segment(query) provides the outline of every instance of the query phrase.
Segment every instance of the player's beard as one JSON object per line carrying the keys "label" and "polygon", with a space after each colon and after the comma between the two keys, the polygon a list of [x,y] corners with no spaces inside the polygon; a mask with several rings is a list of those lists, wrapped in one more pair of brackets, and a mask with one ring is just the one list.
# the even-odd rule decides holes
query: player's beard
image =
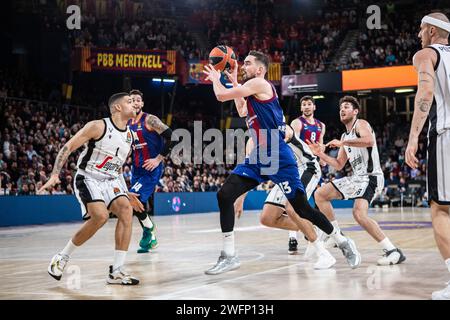
{"label": "player's beard", "polygon": [[354,119],[352,117],[343,119],[341,116],[341,121],[344,125],[348,125],[347,124],[352,122]]}
{"label": "player's beard", "polygon": [[255,76],[255,75],[252,76],[247,73],[243,73],[242,76],[243,81],[244,83],[256,77]]}

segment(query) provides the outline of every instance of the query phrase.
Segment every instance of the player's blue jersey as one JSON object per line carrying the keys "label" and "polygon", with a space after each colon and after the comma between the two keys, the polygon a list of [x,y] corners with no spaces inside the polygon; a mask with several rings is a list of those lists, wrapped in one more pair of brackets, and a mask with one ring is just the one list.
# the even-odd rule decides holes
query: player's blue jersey
{"label": "player's blue jersey", "polygon": [[304,117],[300,116],[299,119],[302,123],[302,129],[300,133],[300,139],[303,141],[319,142],[322,134],[323,127],[322,123],[318,120],[314,118],[314,124],[309,123]]}
{"label": "player's blue jersey", "polygon": [[135,121],[134,119],[129,121],[128,125],[130,129],[133,133],[134,139],[132,147],[132,155],[133,171],[139,171],[146,170],[142,168],[144,161],[148,159],[155,158],[161,152],[164,145],[164,139],[155,131],[147,128],[145,124],[146,119],[149,114],[142,112],[138,119]]}
{"label": "player's blue jersey", "polygon": [[[284,141],[286,126],[283,115],[283,111],[279,102],[275,89],[271,83],[273,97],[267,100],[260,100],[253,96],[249,96],[246,101],[248,113],[247,116],[247,123],[249,127],[254,130],[252,137],[258,147],[264,147],[264,150],[267,146],[268,155],[270,155],[271,151],[280,152],[280,157],[291,158],[292,162],[295,163],[295,159],[290,149]],[[270,130],[275,129],[277,134],[276,137],[278,141],[279,150],[275,150],[271,148],[273,142],[271,139],[271,135]],[[284,150],[289,150],[285,154]],[[260,130],[265,129],[265,132]]]}
{"label": "player's blue jersey", "polygon": [[[257,146],[246,159],[244,163],[238,164],[232,173],[241,176],[255,180],[259,183],[270,180],[279,185],[282,190],[288,199],[295,197],[297,191],[304,194],[305,190],[302,184],[299,176],[299,172],[294,154],[292,150],[284,141],[286,124],[285,123],[282,109],[278,100],[274,87],[272,86],[273,97],[263,101],[251,96],[247,97],[247,124],[252,130],[252,138]],[[264,163],[260,157],[258,150],[265,149],[268,156],[274,160],[269,165]],[[275,134],[273,138],[278,140],[278,148],[274,145],[275,141],[271,139],[271,135],[270,130],[274,130]],[[263,169],[270,167],[275,167],[274,173],[263,172]],[[251,162],[255,155],[254,152],[258,152],[256,164]]]}

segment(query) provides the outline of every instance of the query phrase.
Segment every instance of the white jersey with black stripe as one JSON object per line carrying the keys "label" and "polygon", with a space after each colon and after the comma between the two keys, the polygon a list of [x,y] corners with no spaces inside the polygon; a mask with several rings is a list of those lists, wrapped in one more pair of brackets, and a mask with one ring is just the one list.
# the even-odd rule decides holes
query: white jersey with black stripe
{"label": "white jersey with black stripe", "polygon": [[105,128],[102,136],[96,140],[92,139],[86,143],[85,147],[78,160],[77,166],[81,174],[86,175],[92,178],[101,180],[118,178],[122,167],[126,161],[128,155],[130,151],[133,139],[132,134],[128,126],[123,130],[116,127],[110,118],[104,118]]}
{"label": "white jersey with black stripe", "polygon": [[291,140],[288,144],[293,151],[294,154],[296,158],[297,164],[299,168],[309,162],[313,162],[314,164],[318,163],[317,157],[315,156],[314,155],[308,145],[300,139],[298,135],[295,132],[295,138],[291,139]]}
{"label": "white jersey with black stripe", "polygon": [[436,76],[434,82],[434,103],[430,111],[429,134],[433,135],[436,134],[438,135],[442,133],[446,130],[450,129],[450,51],[450,45],[436,44],[428,46],[431,48],[437,53],[437,59],[435,69]]}
{"label": "white jersey with black stripe", "polygon": [[[374,144],[372,147],[355,147],[345,146],[343,147],[346,153],[351,166],[353,171],[353,174],[357,176],[361,176],[384,175],[381,168],[378,150],[376,142],[376,137],[374,132],[372,128],[371,128]],[[359,120],[357,119],[353,125],[352,129],[342,135],[343,140],[352,140],[356,139],[360,137],[356,130],[356,125]]]}

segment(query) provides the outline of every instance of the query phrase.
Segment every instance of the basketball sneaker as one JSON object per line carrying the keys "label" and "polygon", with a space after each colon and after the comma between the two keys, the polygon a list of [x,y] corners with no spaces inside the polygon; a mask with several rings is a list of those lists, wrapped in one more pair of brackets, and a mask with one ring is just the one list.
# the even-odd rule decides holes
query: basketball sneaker
{"label": "basketball sneaker", "polygon": [[355,268],[359,266],[361,262],[361,256],[359,252],[358,252],[355,244],[353,240],[347,237],[347,241],[342,243],[338,246],[341,250],[347,260],[348,264],[353,268]]}
{"label": "basketball sneaker", "polygon": [[318,254],[318,259],[316,263],[314,265],[314,269],[319,270],[328,269],[332,267],[336,262],[336,259],[330,254],[328,250],[324,250]]}
{"label": "basketball sneaker", "polygon": [[240,267],[240,262],[236,254],[233,256],[226,256],[225,252],[221,250],[221,253],[215,266],[205,271],[205,274],[212,275],[220,274],[225,272],[234,270]]}
{"label": "basketball sneaker", "polygon": [[297,253],[298,251],[298,242],[296,238],[291,237],[289,240],[288,247],[288,254],[292,255]]}
{"label": "basketball sneaker", "polygon": [[48,267],[48,273],[55,279],[59,281],[61,278],[65,267],[69,260],[69,256],[62,254],[59,253],[54,256],[53,257]]}
{"label": "basketball sneaker", "polygon": [[326,236],[324,241],[324,245],[326,249],[334,248],[338,247],[338,246],[332,237],[329,236],[325,234],[325,236]]}
{"label": "basketball sneaker", "polygon": [[312,258],[317,255],[317,251],[313,244],[312,244],[309,240],[304,254],[304,258],[308,260]]}
{"label": "basketball sneaker", "polygon": [[378,265],[383,265],[381,266],[399,264],[406,260],[406,258],[403,254],[401,250],[397,248],[396,248],[392,250],[383,250],[385,253],[382,258],[381,258],[377,261]]}
{"label": "basketball sneaker", "polygon": [[107,283],[110,284],[131,285],[135,285],[139,284],[139,280],[135,278],[130,275],[125,271],[124,271],[123,267],[120,267],[114,270],[112,265],[110,265],[109,268],[109,274],[107,279]]}
{"label": "basketball sneaker", "polygon": [[432,300],[450,300],[450,281],[446,283],[447,287],[442,290],[436,291],[432,293]]}
{"label": "basketball sneaker", "polygon": [[140,247],[137,251],[137,253],[145,253],[149,252],[150,249],[154,249],[158,246],[158,242],[155,235],[153,231],[155,229],[155,225],[154,224],[152,228],[143,227],[143,234],[139,244],[141,246]]}

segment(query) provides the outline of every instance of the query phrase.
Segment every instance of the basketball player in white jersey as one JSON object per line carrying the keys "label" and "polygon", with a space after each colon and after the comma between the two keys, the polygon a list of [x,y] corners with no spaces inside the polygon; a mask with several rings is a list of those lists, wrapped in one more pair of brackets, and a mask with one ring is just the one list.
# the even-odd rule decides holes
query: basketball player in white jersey
{"label": "basketball player in white jersey", "polygon": [[135,285],[140,281],[124,271],[123,267],[131,236],[132,228],[133,209],[142,212],[144,208],[138,199],[137,194],[129,193],[121,171],[130,151],[133,139],[132,134],[127,125],[127,121],[135,117],[135,111],[132,99],[127,93],[118,93],[111,96],[108,103],[111,114],[109,118],[89,122],[68,141],[60,150],[55,161],[54,168],[50,178],[39,192],[50,188],[59,183],[59,174],[70,154],[85,144],[85,149],[80,155],[77,164],[78,168],[74,181],[76,197],[80,203],[83,219],[87,220],[69,241],[63,250],[53,257],[48,268],[48,273],[57,280],[61,279],[64,269],[68,262],[71,254],[94,235],[108,220],[110,210],[118,217],[115,234],[115,244],[114,263],[109,268],[109,274],[106,282],[110,284]]}
{"label": "basketball player in white jersey", "polygon": [[[260,218],[261,224],[269,227],[287,230],[294,230],[303,232],[310,242],[316,253],[318,259],[314,265],[314,269],[327,269],[332,267],[337,261],[324,246],[315,229],[312,223],[305,219],[300,218],[289,203],[283,192],[276,183],[267,197]],[[304,186],[308,199],[310,198],[321,178],[321,170],[318,160],[314,155],[306,143],[302,141],[290,126],[286,126],[286,141],[293,151],[296,158],[299,171],[299,175]],[[246,194],[238,198],[240,204],[237,212],[242,212],[243,202]],[[250,137],[246,147],[248,154],[253,148],[253,143]]]}
{"label": "basketball player in white jersey", "polygon": [[368,121],[358,119],[359,105],[357,99],[351,96],[346,96],[340,99],[340,118],[346,129],[340,140],[334,139],[325,146],[340,147],[337,158],[328,156],[320,144],[311,142],[309,145],[312,151],[322,160],[337,170],[341,170],[349,160],[353,172],[352,176],[340,178],[324,185],[316,191],[315,196],[316,204],[337,229],[338,225],[330,202],[335,199],[354,199],[353,215],[356,221],[378,242],[385,253],[383,257],[378,260],[378,265],[392,265],[400,263],[406,259],[401,250],[394,246],[382,231],[377,222],[368,216],[369,205],[377,194],[381,192],[384,186],[384,178],[380,163],[375,134]]}
{"label": "basketball player in white jersey", "polygon": [[[413,59],[413,63],[418,75],[418,87],[415,99],[415,106],[405,158],[406,163],[412,168],[417,168],[419,163],[415,155],[418,148],[418,139],[428,115],[429,117],[427,167],[427,186],[429,201],[431,206],[432,224],[437,245],[450,273],[450,165],[450,72],[450,47],[448,41],[450,30],[449,20],[443,13],[431,13],[423,18],[418,36],[421,40],[422,49],[416,53]],[[439,300],[450,300],[450,280],[444,289],[432,293],[432,299]]]}

